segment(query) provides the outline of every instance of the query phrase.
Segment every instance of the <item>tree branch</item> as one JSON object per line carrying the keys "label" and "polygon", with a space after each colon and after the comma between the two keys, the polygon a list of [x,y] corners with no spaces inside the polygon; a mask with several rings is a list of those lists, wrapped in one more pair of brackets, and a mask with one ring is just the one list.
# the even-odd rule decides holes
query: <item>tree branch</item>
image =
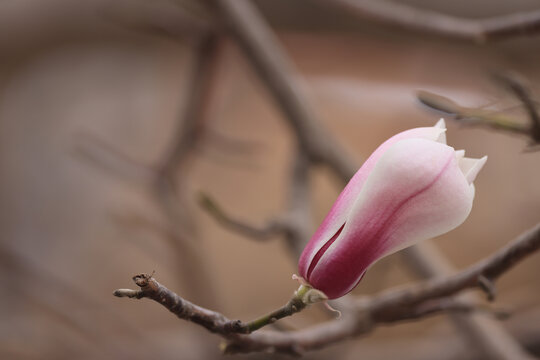
{"label": "tree branch", "polygon": [[531,139],[530,147],[536,144],[540,144],[540,116],[538,112],[536,103],[533,99],[530,91],[524,84],[516,74],[508,73],[498,73],[494,75],[495,81],[518,100],[526,111],[530,125],[525,125],[518,123],[514,117],[505,114],[497,111],[461,106],[454,101],[443,96],[426,91],[419,91],[416,96],[420,102],[432,109],[446,113],[453,116],[456,121],[468,125],[484,126],[492,129],[509,133],[513,133],[527,136]]}
{"label": "tree branch", "polygon": [[185,158],[188,157],[197,142],[199,141],[203,134],[204,124],[207,119],[208,106],[213,92],[213,81],[218,69],[218,61],[217,61],[220,44],[220,39],[216,34],[210,33],[202,38],[202,40],[198,43],[192,68],[187,83],[188,85],[186,89],[188,95],[184,102],[184,108],[170,147],[164,156],[157,172],[159,181],[173,181],[175,173],[186,162]]}
{"label": "tree branch", "polygon": [[227,214],[227,212],[214,200],[208,195],[201,192],[198,197],[198,201],[201,207],[219,223],[224,227],[232,231],[246,236],[256,240],[266,240],[274,236],[280,235],[286,231],[286,223],[278,219],[271,220],[262,226],[255,226],[234,218]]}
{"label": "tree branch", "polygon": [[[460,313],[453,312],[450,317],[458,332],[469,347],[468,351],[478,358],[501,359],[527,359],[528,356],[518,342],[502,327],[498,321],[484,312]],[[405,249],[400,253],[409,266],[417,273],[427,278],[440,278],[457,272],[453,265],[437,251],[432,242],[424,242],[421,247],[417,246]],[[493,298],[495,291],[494,283],[480,275],[479,280],[480,288],[487,294],[488,299]],[[456,300],[468,303],[479,303],[481,294],[468,292],[456,295]],[[489,285],[486,293],[485,284]]]}
{"label": "tree branch", "polygon": [[238,320],[230,320],[221,314],[201,307],[190,302],[182,298],[155,280],[152,275],[144,274],[133,276],[134,283],[141,288],[139,290],[123,289],[115,290],[113,294],[118,297],[125,297],[138,299],[145,298],[151,299],[159,303],[181,319],[188,320],[206,328],[208,331],[225,335],[238,332],[242,329],[242,323]]}
{"label": "tree branch", "polygon": [[193,240],[195,230],[185,200],[185,191],[181,181],[177,176],[177,172],[187,168],[195,147],[201,139],[204,128],[204,122],[212,92],[212,86],[220,60],[219,53],[219,40],[215,34],[205,34],[200,42],[195,45],[195,51],[191,60],[190,76],[186,84],[186,94],[185,105],[181,112],[177,127],[170,146],[157,166],[144,166],[113,147],[95,137],[91,137],[87,143],[79,144],[78,151],[98,166],[117,173],[128,172],[124,177],[129,178],[131,174],[138,174],[143,183],[162,213],[166,221],[171,226],[166,226],[170,244],[173,248],[173,253],[179,258],[175,263],[179,268],[178,274],[187,274],[195,270],[204,281],[195,282],[190,275],[183,279],[198,297],[211,304],[216,299],[211,292],[212,282],[207,270],[202,265],[202,257],[199,247]]}
{"label": "tree branch", "polygon": [[[469,288],[480,287],[478,278],[485,277],[491,281],[495,280],[522,260],[540,249],[540,223],[505,247],[486,259],[452,276],[437,278],[415,285],[395,290],[389,290],[375,296],[358,299],[349,311],[347,316],[340,320],[332,321],[303,330],[290,332],[264,331],[245,335],[239,335],[259,328],[256,320],[249,325],[238,320],[230,320],[221,314],[195,305],[185,300],[159,283],[149,275],[138,275],[133,278],[141,290],[119,289],[114,292],[114,296],[136,298],[149,298],[161,304],[180,318],[195,322],[212,332],[221,334],[228,342],[223,348],[226,353],[272,350],[292,354],[298,354],[304,351],[320,348],[356,336],[370,332],[379,324],[388,324],[405,320],[416,319],[444,311],[470,311],[475,307],[456,301],[448,297]],[[264,325],[271,323],[275,312],[265,317]],[[285,306],[292,307],[291,302]],[[290,315],[295,312],[290,312],[285,315]]]}
{"label": "tree branch", "polygon": [[115,24],[146,33],[169,37],[176,40],[180,39],[186,41],[196,40],[214,30],[214,25],[209,17],[204,14],[204,10],[194,11],[197,9],[190,9],[176,2],[164,1],[155,1],[149,2],[142,0],[137,0],[133,1],[117,1],[109,3],[100,9],[100,15],[105,19]]}
{"label": "tree branch", "polygon": [[[500,250],[490,257],[450,277],[442,277],[400,290],[389,290],[371,298],[363,299],[356,304],[354,315],[341,320],[326,323],[310,328],[285,334],[276,332],[264,332],[251,334],[247,339],[242,338],[246,343],[236,341],[230,345],[229,352],[244,352],[259,351],[271,349],[287,353],[295,353],[320,348],[345,339],[372,331],[376,324],[391,323],[407,319],[413,319],[444,310],[445,302],[427,306],[426,304],[434,300],[443,299],[465,289],[479,286],[477,280],[480,275],[485,276],[493,281],[520,261],[540,249],[540,224],[537,225],[519,237],[506,247]],[[524,353],[519,356],[524,359],[530,357]]]}
{"label": "tree branch", "polygon": [[425,33],[478,42],[485,42],[489,40],[497,40],[519,35],[531,35],[537,33],[540,29],[540,10],[536,10],[482,19],[468,19],[445,14],[435,11],[422,9],[392,1],[382,0],[318,0],[338,6],[354,14],[364,20],[370,20],[407,30],[419,31]]}
{"label": "tree branch", "polygon": [[443,96],[426,91],[418,91],[417,96],[418,100],[423,104],[435,110],[454,116],[457,121],[467,125],[472,125],[483,126],[497,130],[523,135],[529,135],[529,128],[516,122],[514,118],[496,111],[461,106],[452,100]]}
{"label": "tree branch", "polygon": [[503,87],[517,98],[523,105],[528,115],[530,124],[529,133],[533,142],[540,143],[540,116],[537,111],[536,104],[533,100],[531,92],[522,79],[516,73],[496,73],[494,76],[495,80],[500,83]]}
{"label": "tree branch", "polygon": [[306,87],[274,35],[251,2],[244,0],[213,0],[214,4],[228,26],[247,58],[251,63],[286,117],[288,123],[292,128],[300,147],[309,157],[310,161],[332,163],[334,169],[342,177],[350,178],[354,172],[350,175],[350,169],[355,167],[351,159],[345,155],[338,143],[328,139],[330,135],[312,108],[306,93]]}
{"label": "tree branch", "polygon": [[[361,351],[363,359],[375,359],[426,360],[475,360],[482,359],[482,355],[470,350],[460,338],[436,328],[428,336],[418,337],[414,339],[407,337],[395,339],[386,339],[383,346],[378,342],[366,342],[354,347],[351,351]],[[540,312],[537,308],[520,312],[512,313],[511,318],[504,322],[504,328],[518,340],[521,345],[533,354],[540,354],[540,326]],[[474,312],[464,311],[463,316],[473,316],[482,312]]]}
{"label": "tree branch", "polygon": [[514,266],[526,257],[532,254],[540,249],[540,222],[532,228],[504,247],[491,256],[480,262],[454,275],[443,278],[435,278],[419,285],[410,287],[403,290],[391,290],[378,296],[376,301],[376,305],[372,305],[372,311],[376,313],[380,312],[382,316],[385,316],[384,312],[391,306],[399,305],[402,306],[409,306],[424,301],[448,296],[464,289],[477,287],[481,289],[479,281],[481,277],[485,278],[492,282]]}
{"label": "tree branch", "polygon": [[287,209],[280,215],[268,221],[262,226],[255,226],[230,216],[220,205],[208,195],[203,193],[199,193],[199,203],[204,210],[223,226],[231,231],[250,237],[252,239],[264,241],[275,236],[285,235],[285,240],[292,254],[295,258],[299,257],[305,245],[309,239],[312,228],[309,193],[309,161],[303,152],[298,151],[290,169],[290,179],[287,199],[288,199]]}
{"label": "tree branch", "polygon": [[145,298],[149,298],[161,304],[171,312],[181,319],[187,320],[195,323],[214,333],[218,333],[228,338],[231,334],[248,334],[285,317],[290,316],[305,309],[309,305],[321,301],[326,301],[327,299],[325,295],[319,291],[307,285],[302,284],[294,294],[287,304],[278,309],[249,322],[245,323],[239,320],[229,320],[223,315],[217,312],[203,308],[184,299],[155,280],[152,275],[144,274],[140,274],[133,277],[135,284],[141,288],[139,290],[125,289],[117,289],[112,294],[117,297],[125,297],[137,299]]}
{"label": "tree branch", "polygon": [[287,208],[283,216],[288,226],[286,227],[285,240],[295,260],[299,258],[313,231],[313,223],[311,210],[310,187],[310,180],[309,173],[310,163],[308,154],[301,149],[297,149],[290,168],[289,177],[289,184],[287,198],[288,199]]}

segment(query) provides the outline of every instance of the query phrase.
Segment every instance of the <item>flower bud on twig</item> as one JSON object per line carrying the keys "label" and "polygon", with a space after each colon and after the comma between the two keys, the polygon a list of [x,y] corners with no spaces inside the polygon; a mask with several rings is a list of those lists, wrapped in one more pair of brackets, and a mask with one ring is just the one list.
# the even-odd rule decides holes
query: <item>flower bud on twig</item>
{"label": "flower bud on twig", "polygon": [[299,261],[299,273],[313,288],[321,291],[330,299],[341,297],[352,290],[359,282],[368,268],[381,258],[423,240],[446,233],[461,224],[470,213],[475,192],[473,181],[486,162],[487,156],[480,159],[466,158],[464,150],[456,150],[446,144],[445,124],[442,119],[433,127],[416,128],[399,133],[380,145],[353,177],[340,195],[325,219],[303,251]]}

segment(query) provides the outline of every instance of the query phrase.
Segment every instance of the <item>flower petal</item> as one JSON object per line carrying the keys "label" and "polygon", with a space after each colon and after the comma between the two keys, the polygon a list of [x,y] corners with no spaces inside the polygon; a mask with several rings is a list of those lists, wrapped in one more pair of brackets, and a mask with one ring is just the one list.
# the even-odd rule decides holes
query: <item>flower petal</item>
{"label": "flower petal", "polygon": [[440,118],[438,122],[435,124],[434,128],[441,129],[445,130],[441,133],[435,141],[445,144],[447,144],[446,135],[446,124],[444,118]]}
{"label": "flower petal", "polygon": [[478,174],[485,164],[487,160],[487,155],[479,159],[468,158],[464,157],[459,159],[459,167],[465,176],[469,184],[473,182]]}

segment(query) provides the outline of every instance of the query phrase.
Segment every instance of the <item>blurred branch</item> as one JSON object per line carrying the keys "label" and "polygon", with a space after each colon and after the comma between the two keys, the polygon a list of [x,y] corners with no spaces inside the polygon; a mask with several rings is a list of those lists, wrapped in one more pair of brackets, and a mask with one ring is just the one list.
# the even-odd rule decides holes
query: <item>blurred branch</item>
{"label": "blurred branch", "polygon": [[257,155],[263,148],[263,144],[255,141],[246,140],[230,136],[222,133],[210,127],[206,127],[203,140],[198,145],[196,149],[197,153],[208,160],[212,161],[217,165],[243,170],[253,171],[260,167],[253,155]]}
{"label": "blurred branch", "polygon": [[253,141],[235,138],[229,136],[222,133],[215,129],[207,128],[205,136],[206,137],[208,146],[215,147],[216,149],[225,151],[237,154],[242,154],[254,152],[261,150],[263,146],[263,144]]}
{"label": "blurred branch", "polygon": [[190,76],[185,86],[187,96],[184,100],[184,108],[178,121],[176,130],[173,136],[171,145],[158,166],[155,175],[155,179],[152,190],[155,200],[160,207],[171,231],[172,243],[179,258],[178,265],[180,274],[191,274],[195,270],[198,275],[198,280],[189,275],[185,277],[197,298],[204,299],[209,304],[216,304],[211,278],[203,264],[201,251],[199,245],[193,242],[195,229],[193,220],[186,206],[184,179],[176,176],[178,172],[187,170],[195,147],[202,137],[209,102],[213,94],[212,89],[220,60],[219,52],[220,39],[213,34],[204,37],[196,47],[192,62],[192,67],[189,72]]}
{"label": "blurred branch", "polygon": [[258,227],[251,225],[246,222],[233,218],[226,213],[209,195],[200,192],[199,197],[199,203],[203,209],[209,213],[213,218],[226,228],[237,233],[242,234],[256,240],[266,240],[274,236],[282,234],[286,231],[286,225],[284,222],[277,219],[269,221],[268,223],[262,226]]}
{"label": "blurred branch", "polygon": [[424,9],[392,1],[382,0],[318,0],[338,6],[359,17],[364,20],[370,20],[407,30],[412,30],[454,38],[478,42],[485,42],[489,40],[497,40],[520,35],[532,35],[540,31],[540,10],[536,10],[480,19],[468,19],[445,14],[436,11]]}
{"label": "blurred branch", "polygon": [[[454,275],[431,279],[422,283],[398,289],[389,290],[375,296],[362,298],[355,302],[354,306],[343,319],[329,322],[303,330],[287,332],[269,331],[254,332],[248,335],[239,335],[246,332],[246,324],[238,320],[230,320],[221,314],[195,305],[185,300],[159,283],[149,275],[138,275],[133,278],[141,290],[121,289],[114,291],[115,297],[148,298],[159,303],[181,318],[197,323],[210,331],[222,335],[227,341],[223,348],[226,353],[265,351],[270,350],[292,354],[300,354],[305,351],[324,347],[337,342],[372,331],[377,325],[393,323],[405,320],[416,319],[444,311],[471,311],[476,307],[447,297],[469,288],[479,288],[479,278],[483,277],[493,281],[524,259],[540,249],[540,223],[491,256],[469,267]],[[520,358],[530,358],[523,354]]]}
{"label": "blurred branch", "polygon": [[217,72],[218,62],[218,54],[221,43],[217,35],[209,34],[202,39],[197,46],[195,58],[193,60],[193,67],[189,74],[190,77],[187,82],[186,90],[188,95],[184,102],[184,108],[170,147],[164,156],[162,162],[157,171],[158,178],[157,182],[163,182],[174,181],[175,172],[180,170],[185,165],[186,159],[192,151],[196,143],[200,141],[208,115],[209,103],[213,93],[214,78]]}
{"label": "blurred branch", "polygon": [[521,235],[509,244],[496,252],[496,253],[480,262],[454,275],[443,278],[435,278],[417,286],[413,286],[403,290],[395,290],[384,293],[379,297],[376,308],[378,307],[382,309],[388,308],[386,302],[394,305],[398,303],[405,306],[421,302],[427,300],[438,298],[453,294],[463,289],[477,287],[483,290],[479,279],[484,278],[492,282],[514,266],[526,257],[532,254],[540,249],[540,222],[532,228]]}
{"label": "blurred branch", "polygon": [[100,9],[101,16],[105,19],[119,25],[149,34],[154,34],[161,37],[166,36],[172,39],[181,39],[193,43],[213,31],[215,26],[208,11],[200,8],[196,9],[185,5],[199,5],[195,2],[191,1],[170,1],[164,0],[158,1],[130,0],[109,2],[104,8]]}
{"label": "blurred branch", "polygon": [[184,278],[188,283],[196,297],[212,305],[215,300],[213,295],[210,276],[204,267],[199,247],[194,241],[194,225],[187,208],[182,178],[178,178],[177,173],[188,168],[192,153],[202,137],[208,104],[213,94],[212,87],[220,59],[219,54],[220,39],[212,34],[202,37],[201,41],[196,44],[189,78],[185,85],[187,97],[170,147],[157,166],[143,166],[105,142],[93,137],[83,146],[77,147],[85,157],[106,170],[122,173],[125,168],[132,173],[141,173],[141,177],[166,220],[167,238],[178,259],[175,263],[180,267],[177,274],[190,274],[196,269],[198,276],[197,281],[189,275]]}
{"label": "blurred branch", "polygon": [[[528,358],[521,346],[501,325],[494,317],[482,312],[467,313],[453,313],[450,318],[453,322],[462,338],[469,347],[468,352],[477,358],[502,359],[517,359]],[[422,247],[414,247],[405,249],[401,253],[411,268],[425,277],[437,278],[456,273],[454,266],[438,252],[433,252],[434,246],[431,242],[425,242]],[[493,300],[495,293],[494,283],[481,275],[478,279],[479,286],[486,294],[489,301]],[[480,294],[468,292],[457,295],[456,300],[468,303],[477,303],[480,299]]]}
{"label": "blurred branch", "polygon": [[77,142],[74,150],[75,155],[79,156],[86,161],[106,172],[118,177],[122,180],[132,182],[139,184],[147,185],[151,183],[155,176],[155,169],[129,156],[111,144],[97,136],[89,133],[82,133],[77,136]]}
{"label": "blurred branch", "polygon": [[286,210],[283,216],[286,220],[287,225],[285,235],[285,240],[295,260],[299,258],[312,233],[313,225],[311,210],[309,169],[310,164],[308,155],[300,149],[297,150],[290,168],[289,183],[287,197],[288,201]]}
{"label": "blurred branch", "polygon": [[443,96],[426,91],[418,91],[417,96],[418,100],[423,104],[435,110],[443,112],[453,116],[455,120],[467,125],[475,125],[488,127],[497,130],[524,135],[528,135],[529,131],[528,127],[524,125],[515,122],[514,118],[497,111],[486,110],[477,108],[467,107],[460,106],[452,100]]}
{"label": "blurred branch", "polygon": [[[331,166],[345,182],[357,171],[351,159],[347,157],[338,144],[331,141],[331,136],[317,117],[309,102],[304,85],[275,37],[250,1],[212,0],[216,7],[230,29],[234,37],[283,112],[288,123],[292,128],[298,143],[295,156],[290,172],[290,180],[287,209],[279,218],[277,228],[273,219],[266,227],[273,234],[284,231],[286,241],[294,256],[298,257],[309,239],[312,227],[309,192],[309,167],[315,163],[324,163]],[[242,228],[250,228],[248,224],[243,224]]]}
{"label": "blurred branch", "polygon": [[[4,274],[9,274],[9,276],[3,276],[0,282],[0,286],[4,289],[9,289],[3,295],[4,307],[11,300],[20,305],[24,304],[33,306],[50,318],[57,324],[64,326],[69,333],[78,334],[85,340],[94,345],[100,356],[125,357],[131,351],[120,346],[113,339],[119,332],[130,337],[133,341],[138,342],[143,338],[143,333],[131,323],[104,303],[93,293],[78,287],[76,283],[71,283],[29,260],[20,254],[0,243],[0,268]],[[31,308],[24,306],[19,316],[33,319]],[[147,348],[154,347],[151,339]],[[6,306],[11,311],[16,311],[14,307]]]}
{"label": "blurred branch", "polygon": [[309,162],[302,152],[298,152],[294,160],[290,170],[290,181],[287,199],[288,199],[287,209],[279,216],[270,220],[264,225],[258,227],[232,217],[208,195],[203,193],[199,193],[199,203],[203,209],[224,227],[234,232],[238,233],[256,240],[267,240],[275,236],[285,235],[285,240],[292,254],[296,259],[301,253],[303,248],[309,239],[311,228],[311,217],[309,195]]}
{"label": "blurred branch", "polygon": [[[452,336],[446,332],[438,328],[430,332],[430,336],[419,337],[415,339],[409,338],[405,338],[390,340],[385,340],[383,347],[377,342],[371,343],[365,342],[358,346],[354,346],[349,352],[352,354],[357,351],[361,351],[363,358],[368,359],[376,358],[381,359],[420,360],[478,360],[483,358],[478,354],[471,351],[465,345],[460,337]],[[525,348],[532,353],[537,355],[540,354],[540,327],[537,326],[540,322],[540,313],[537,309],[524,311],[512,314],[511,318],[504,322],[504,328]],[[466,313],[465,316],[473,315],[475,313]]]}
{"label": "blurred branch", "polygon": [[232,34],[268,89],[285,116],[288,124],[292,127],[300,147],[308,156],[310,161],[326,163],[331,163],[334,170],[342,177],[351,178],[350,169],[355,167],[351,159],[345,156],[338,143],[331,140],[331,136],[314,111],[308,99],[305,86],[273,33],[252,3],[245,0],[213,0],[220,14],[232,32]]}
{"label": "blurred branch", "polygon": [[506,73],[498,73],[494,74],[494,79],[498,82],[508,91],[516,97],[523,105],[528,115],[530,124],[529,134],[534,142],[540,143],[540,117],[531,93],[530,89],[526,86],[524,81],[517,74],[508,72]]}
{"label": "blurred branch", "polygon": [[508,73],[498,73],[494,75],[494,80],[521,103],[527,114],[529,122],[529,126],[518,123],[514,117],[505,114],[498,111],[487,110],[478,108],[466,107],[461,106],[454,101],[446,97],[425,91],[418,91],[417,96],[418,100],[423,104],[435,110],[443,112],[453,116],[455,120],[467,125],[471,125],[484,126],[496,130],[510,133],[514,133],[528,136],[531,140],[530,146],[536,144],[540,144],[540,116],[535,102],[530,91],[521,79],[516,74]]}

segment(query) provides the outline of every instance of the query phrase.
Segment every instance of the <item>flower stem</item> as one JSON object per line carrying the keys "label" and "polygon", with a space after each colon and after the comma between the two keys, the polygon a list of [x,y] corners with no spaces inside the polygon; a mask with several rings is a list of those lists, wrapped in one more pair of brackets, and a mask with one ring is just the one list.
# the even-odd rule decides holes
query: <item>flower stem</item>
{"label": "flower stem", "polygon": [[293,297],[289,301],[289,302],[282,307],[270,313],[260,317],[245,324],[244,327],[247,334],[255,331],[278,320],[296,313],[299,312],[309,305],[315,302],[326,300],[326,297],[319,291],[307,285],[301,285],[295,292]]}

